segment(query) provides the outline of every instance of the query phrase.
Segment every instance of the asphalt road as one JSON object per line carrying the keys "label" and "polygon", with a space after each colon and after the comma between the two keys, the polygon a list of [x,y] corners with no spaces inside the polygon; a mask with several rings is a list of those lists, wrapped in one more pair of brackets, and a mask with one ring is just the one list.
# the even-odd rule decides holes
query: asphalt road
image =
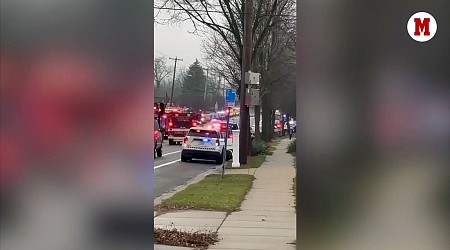
{"label": "asphalt road", "polygon": [[169,145],[167,139],[163,145],[163,156],[155,159],[154,176],[154,199],[165,193],[170,191],[174,188],[187,182],[198,175],[218,165],[212,161],[199,161],[183,163],[180,161],[181,157],[181,145]]}

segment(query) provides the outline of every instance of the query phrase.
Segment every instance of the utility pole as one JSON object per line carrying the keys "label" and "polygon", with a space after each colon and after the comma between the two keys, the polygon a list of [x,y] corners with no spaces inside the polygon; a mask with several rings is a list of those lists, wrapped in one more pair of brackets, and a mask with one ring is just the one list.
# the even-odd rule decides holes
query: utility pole
{"label": "utility pole", "polygon": [[244,13],[244,33],[243,50],[241,79],[240,100],[240,131],[239,150],[240,148],[239,156],[239,160],[240,164],[247,164],[247,158],[249,151],[250,153],[249,146],[250,129],[249,118],[249,108],[245,104],[246,87],[247,83],[245,81],[245,73],[251,70],[252,37],[253,11],[253,0],[245,0]]}
{"label": "utility pole", "polygon": [[218,75],[218,83],[216,92],[216,96],[220,96],[221,92],[221,77],[219,73]]}
{"label": "utility pole", "polygon": [[170,57],[168,58],[175,61],[174,67],[173,78],[171,91],[171,95],[170,102],[171,106],[173,106],[173,97],[174,89],[175,79],[176,71],[177,61],[182,61],[184,60],[176,57],[174,58],[170,58]]}

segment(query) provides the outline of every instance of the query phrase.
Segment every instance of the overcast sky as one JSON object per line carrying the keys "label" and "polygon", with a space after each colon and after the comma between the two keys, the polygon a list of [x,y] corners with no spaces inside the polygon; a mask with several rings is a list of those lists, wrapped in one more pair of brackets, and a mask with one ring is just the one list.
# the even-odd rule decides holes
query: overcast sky
{"label": "overcast sky", "polygon": [[[198,36],[189,33],[188,31],[193,31],[191,22],[184,22],[177,25],[165,25],[155,24],[154,28],[155,32],[154,36],[155,42],[155,57],[160,56],[175,58],[176,57],[183,59],[183,61],[178,61],[177,66],[182,65],[187,67],[193,63],[197,59],[202,62],[201,45],[202,38]],[[173,65],[174,61],[172,60],[168,60],[168,65]]]}

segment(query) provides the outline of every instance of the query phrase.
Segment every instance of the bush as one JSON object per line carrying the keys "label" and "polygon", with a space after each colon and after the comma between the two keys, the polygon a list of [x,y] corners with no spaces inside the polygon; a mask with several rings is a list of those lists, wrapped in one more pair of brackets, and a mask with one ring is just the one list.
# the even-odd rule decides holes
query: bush
{"label": "bush", "polygon": [[296,151],[296,139],[295,139],[288,145],[287,149],[287,153],[289,153],[293,155],[295,155]]}
{"label": "bush", "polygon": [[261,155],[262,154],[267,154],[268,150],[268,145],[263,141],[259,140],[259,141],[254,140],[252,141],[251,156]]}

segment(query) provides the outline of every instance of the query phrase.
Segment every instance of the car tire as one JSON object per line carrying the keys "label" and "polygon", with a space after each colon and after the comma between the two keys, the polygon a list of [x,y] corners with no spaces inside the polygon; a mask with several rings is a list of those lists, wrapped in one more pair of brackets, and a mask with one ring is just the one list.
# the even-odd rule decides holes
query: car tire
{"label": "car tire", "polygon": [[231,151],[227,151],[226,157],[226,161],[228,161],[232,159],[232,152]]}
{"label": "car tire", "polygon": [[223,162],[223,153],[221,156],[216,159],[216,163],[218,164],[222,164]]}
{"label": "car tire", "polygon": [[156,152],[158,157],[162,157],[162,147],[158,149],[156,149]]}
{"label": "car tire", "polygon": [[169,139],[169,145],[174,145],[175,144],[173,139]]}
{"label": "car tire", "polygon": [[181,162],[187,162],[188,160],[188,158],[186,156],[182,155],[181,156]]}

